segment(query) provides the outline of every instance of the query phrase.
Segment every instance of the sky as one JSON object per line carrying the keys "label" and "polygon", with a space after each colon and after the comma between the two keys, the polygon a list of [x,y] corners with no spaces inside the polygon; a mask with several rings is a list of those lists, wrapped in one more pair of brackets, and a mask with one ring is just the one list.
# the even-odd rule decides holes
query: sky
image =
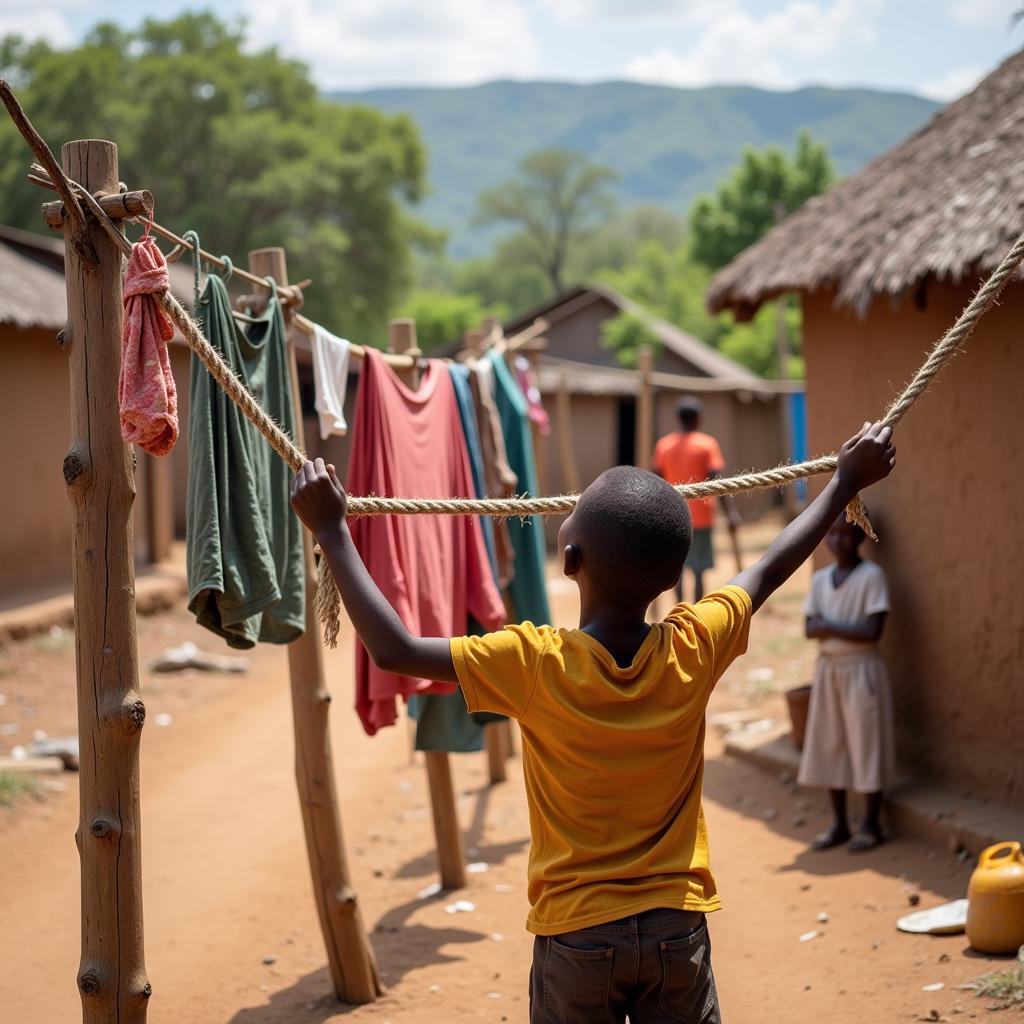
{"label": "sky", "polygon": [[[1022,0],[537,0],[219,0],[201,5],[227,19],[245,18],[252,47],[276,45],[282,53],[308,63],[315,81],[324,89],[359,89],[392,85],[470,85],[499,78],[589,81],[624,79],[683,86],[736,82],[781,90],[816,84],[907,90],[948,101],[968,90],[1006,55],[1024,46],[1024,21],[1011,29],[1012,12],[1024,8]],[[177,0],[132,0],[129,16],[117,0],[0,0],[0,36],[11,32],[72,46],[98,20],[112,20],[130,28],[145,16],[168,17],[198,5]]]}

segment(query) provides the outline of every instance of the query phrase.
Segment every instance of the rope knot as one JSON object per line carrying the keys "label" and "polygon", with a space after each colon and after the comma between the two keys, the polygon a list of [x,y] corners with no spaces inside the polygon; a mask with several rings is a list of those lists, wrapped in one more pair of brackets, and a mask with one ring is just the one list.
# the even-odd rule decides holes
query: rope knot
{"label": "rope knot", "polygon": [[[142,296],[160,294],[169,290],[169,275],[166,261],[154,238],[150,236],[144,236],[132,246],[132,252],[128,262],[123,288],[123,298],[126,305],[130,299]],[[174,329],[170,319],[162,308],[155,307],[161,336],[167,342],[173,337]]]}

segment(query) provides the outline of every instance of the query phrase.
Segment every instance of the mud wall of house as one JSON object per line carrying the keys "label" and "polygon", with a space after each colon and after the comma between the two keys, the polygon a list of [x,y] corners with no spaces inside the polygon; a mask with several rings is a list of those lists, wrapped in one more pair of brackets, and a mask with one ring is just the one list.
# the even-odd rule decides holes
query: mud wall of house
{"label": "mud wall of house", "polygon": [[[882,540],[864,550],[888,571],[893,607],[882,645],[893,677],[900,760],[913,773],[989,799],[1020,802],[1024,795],[1024,731],[1020,726],[1020,696],[1024,675],[1024,618],[1020,611],[1020,587],[1024,572],[1024,423],[1022,419],[1024,287],[1016,284],[986,317],[959,356],[912,409],[898,430],[899,461],[894,475],[864,496]],[[832,449],[886,406],[922,360],[927,348],[950,326],[971,295],[972,286],[928,285],[923,306],[908,299],[895,309],[888,300],[875,302],[864,319],[833,309],[832,293],[811,294],[804,301],[810,447],[814,451]]]}

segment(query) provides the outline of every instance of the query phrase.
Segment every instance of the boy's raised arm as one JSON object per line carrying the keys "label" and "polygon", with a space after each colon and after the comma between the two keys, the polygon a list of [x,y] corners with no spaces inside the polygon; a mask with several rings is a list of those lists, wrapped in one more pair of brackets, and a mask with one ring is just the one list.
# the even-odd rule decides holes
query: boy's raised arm
{"label": "boy's raised arm", "polygon": [[447,682],[458,682],[447,638],[420,638],[412,635],[371,577],[354,545],[347,524],[347,496],[332,467],[319,458],[314,462],[307,462],[296,475],[291,489],[291,503],[300,519],[316,538],[330,567],[347,613],[372,660],[381,669],[401,675]]}
{"label": "boy's raised arm", "polygon": [[812,554],[836,518],[858,492],[887,476],[895,464],[895,446],[892,442],[892,429],[877,422],[873,424],[865,423],[861,431],[843,445],[839,453],[837,470],[820,495],[782,531],[759,561],[730,581],[749,593],[754,612]]}

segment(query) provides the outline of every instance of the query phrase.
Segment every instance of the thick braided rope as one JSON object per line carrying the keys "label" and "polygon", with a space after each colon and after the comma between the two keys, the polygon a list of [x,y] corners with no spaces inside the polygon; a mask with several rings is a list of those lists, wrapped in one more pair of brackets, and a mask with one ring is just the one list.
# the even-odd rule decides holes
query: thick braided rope
{"label": "thick braided rope", "polygon": [[[1002,289],[1024,259],[1024,237],[1023,233],[991,276],[984,283],[949,331],[932,348],[925,362],[883,417],[886,425],[895,426],[972,332],[978,320],[992,307]],[[579,496],[570,494],[552,497],[492,499],[433,499],[350,497],[347,508],[351,516],[403,514],[463,515],[479,514],[505,517],[564,514],[573,511]],[[157,298],[210,374],[293,470],[298,471],[307,457],[261,407],[242,382],[220,358],[190,316],[168,291]],[[796,480],[836,470],[838,456],[830,455],[809,461],[731,477],[677,486],[676,490],[685,498],[714,497],[785,485]],[[340,626],[340,595],[324,559],[320,559],[315,609],[329,647],[335,647]],[[875,537],[862,502],[858,495],[847,508],[847,518],[859,523],[871,537]]]}

